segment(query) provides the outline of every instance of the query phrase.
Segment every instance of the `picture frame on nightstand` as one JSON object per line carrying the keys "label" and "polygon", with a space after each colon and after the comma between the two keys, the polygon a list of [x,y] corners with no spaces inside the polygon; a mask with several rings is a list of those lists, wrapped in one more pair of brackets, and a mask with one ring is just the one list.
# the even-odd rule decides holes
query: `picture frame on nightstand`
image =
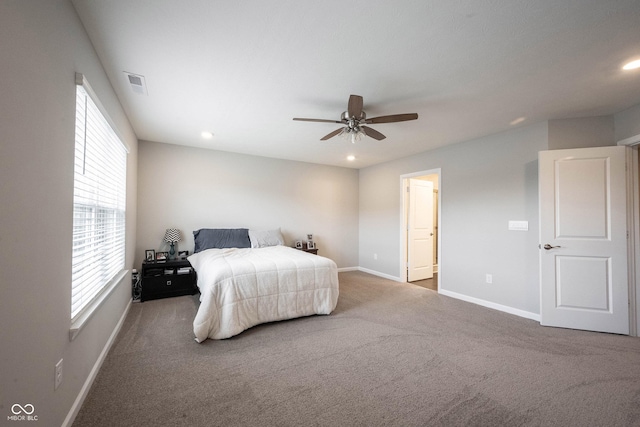
{"label": "picture frame on nightstand", "polygon": [[155,250],[153,249],[148,249],[150,250],[145,250],[145,259],[147,262],[151,262],[155,261],[156,257]]}
{"label": "picture frame on nightstand", "polygon": [[185,251],[179,251],[178,254],[178,258],[181,259],[186,259],[188,257],[189,253],[189,251],[187,250]]}
{"label": "picture frame on nightstand", "polygon": [[301,240],[297,240],[295,243],[295,247],[298,249],[302,249],[303,248],[303,244]]}
{"label": "picture frame on nightstand", "polygon": [[158,262],[162,262],[167,260],[168,256],[168,252],[156,252],[156,261]]}
{"label": "picture frame on nightstand", "polygon": [[307,249],[310,250],[315,249],[315,242],[314,242],[310,240],[311,241],[307,241]]}

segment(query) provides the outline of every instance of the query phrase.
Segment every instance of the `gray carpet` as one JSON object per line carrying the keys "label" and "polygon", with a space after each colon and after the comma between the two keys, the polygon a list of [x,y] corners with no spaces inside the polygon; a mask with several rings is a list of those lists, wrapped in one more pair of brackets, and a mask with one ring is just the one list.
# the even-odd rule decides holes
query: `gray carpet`
{"label": "gray carpet", "polygon": [[229,340],[194,342],[191,323],[198,305],[197,295],[134,304],[73,426],[493,426],[640,426],[640,339],[614,335],[541,327],[539,323],[442,296],[423,287],[393,282],[359,272],[340,273],[340,300],[334,313],[257,326]]}

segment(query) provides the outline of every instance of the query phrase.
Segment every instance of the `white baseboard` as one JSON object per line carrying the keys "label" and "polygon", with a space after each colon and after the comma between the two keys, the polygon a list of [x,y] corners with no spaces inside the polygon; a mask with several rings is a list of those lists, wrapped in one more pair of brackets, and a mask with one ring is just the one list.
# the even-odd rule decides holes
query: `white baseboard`
{"label": "white baseboard", "polygon": [[98,358],[95,363],[69,412],[62,425],[62,427],[70,427],[73,423],[96,377],[123,324],[126,317],[132,305],[132,301],[130,300],[116,326],[111,334]]}
{"label": "white baseboard", "polygon": [[[541,318],[539,314],[526,311],[503,305],[477,298],[439,288],[438,293],[450,297],[500,311],[539,322]],[[339,269],[339,271],[360,271],[380,277],[399,282],[403,282],[400,278],[361,267],[353,267],[351,268]]]}
{"label": "white baseboard", "polygon": [[357,270],[363,272],[377,276],[398,282],[402,282],[402,281],[399,277],[390,275],[373,270],[361,267],[358,267]]}
{"label": "white baseboard", "polygon": [[342,268],[338,268],[337,271],[340,272],[357,271],[360,269],[357,267],[344,267]]}
{"label": "white baseboard", "polygon": [[446,290],[440,289],[438,292],[442,295],[448,296],[454,298],[489,308],[504,312],[536,321],[540,322],[540,315],[535,313],[529,312],[511,307],[476,298]]}

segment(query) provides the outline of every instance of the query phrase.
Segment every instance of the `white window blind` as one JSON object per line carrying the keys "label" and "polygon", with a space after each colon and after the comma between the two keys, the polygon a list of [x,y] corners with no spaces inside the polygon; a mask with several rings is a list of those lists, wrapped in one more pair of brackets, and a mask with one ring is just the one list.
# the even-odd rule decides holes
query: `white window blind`
{"label": "white window blind", "polygon": [[126,166],[127,150],[90,94],[90,90],[82,78],[83,84],[76,84],[76,112],[74,186],[71,318],[75,319],[88,304],[92,302],[117,274],[124,269],[125,261]]}

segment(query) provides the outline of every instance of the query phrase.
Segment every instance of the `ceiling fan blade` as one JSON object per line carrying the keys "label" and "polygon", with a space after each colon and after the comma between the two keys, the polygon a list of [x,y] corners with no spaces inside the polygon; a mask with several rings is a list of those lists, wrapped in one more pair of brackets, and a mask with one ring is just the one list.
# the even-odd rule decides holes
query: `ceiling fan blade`
{"label": "ceiling fan blade", "polygon": [[371,118],[366,119],[364,122],[368,124],[377,123],[387,123],[407,121],[411,120],[415,120],[419,117],[417,113],[410,113],[406,114],[401,114],[382,116]]}
{"label": "ceiling fan blade", "polygon": [[358,119],[361,117],[363,106],[363,100],[362,96],[356,95],[350,95],[348,106],[348,114],[349,118],[354,117]]}
{"label": "ceiling fan blade", "polygon": [[320,139],[323,140],[327,140],[333,137],[342,132],[344,128],[340,128],[328,134],[322,138]]}
{"label": "ceiling fan blade", "polygon": [[293,118],[293,120],[300,121],[318,122],[335,123],[343,123],[342,121],[338,120],[317,119],[307,118]]}
{"label": "ceiling fan blade", "polygon": [[374,129],[367,126],[360,126],[362,130],[363,129],[367,136],[369,136],[377,140],[382,140],[386,138],[386,136],[379,132]]}

